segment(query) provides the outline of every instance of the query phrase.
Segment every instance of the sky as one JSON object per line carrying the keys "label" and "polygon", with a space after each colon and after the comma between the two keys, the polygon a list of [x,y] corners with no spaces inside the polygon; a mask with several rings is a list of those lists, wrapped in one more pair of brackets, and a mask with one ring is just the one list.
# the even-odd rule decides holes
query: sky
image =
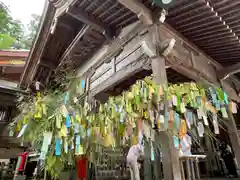
{"label": "sky", "polygon": [[25,26],[30,22],[32,13],[33,14],[36,14],[41,15],[44,7],[45,1],[46,0],[0,0],[2,2],[6,5],[7,5],[11,12],[11,14],[14,20],[15,19],[20,20]]}

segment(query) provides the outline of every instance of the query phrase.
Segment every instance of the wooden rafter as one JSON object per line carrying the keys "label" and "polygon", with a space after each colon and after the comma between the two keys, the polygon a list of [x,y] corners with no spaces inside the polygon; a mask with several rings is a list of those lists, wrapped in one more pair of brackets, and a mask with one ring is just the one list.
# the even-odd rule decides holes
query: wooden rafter
{"label": "wooden rafter", "polygon": [[79,41],[84,35],[85,33],[91,29],[89,25],[86,25],[82,27],[82,28],[72,42],[69,46],[65,51],[61,58],[60,59],[60,64],[64,61],[65,61],[68,56],[73,53],[74,49],[75,49],[76,45]]}
{"label": "wooden rafter", "polygon": [[138,17],[144,24],[149,25],[153,24],[153,20],[152,18],[151,11],[143,4],[139,1],[137,0],[118,0],[118,2],[122,4],[127,8],[129,9],[137,15]]}
{"label": "wooden rafter", "polygon": [[224,79],[230,75],[232,75],[236,73],[240,72],[240,62],[238,63],[233,65],[225,68],[223,68],[217,71],[217,75],[219,79]]}
{"label": "wooden rafter", "polygon": [[52,70],[53,70],[58,66],[56,64],[50,61],[44,60],[40,61],[39,60],[39,65],[41,65],[45,67],[50,68]]}
{"label": "wooden rafter", "polygon": [[111,38],[113,35],[112,31],[108,26],[91,15],[86,13],[83,11],[79,10],[75,8],[70,8],[68,9],[67,10],[67,14],[80,21],[86,24],[91,26],[94,29],[102,33],[107,39],[111,39]]}

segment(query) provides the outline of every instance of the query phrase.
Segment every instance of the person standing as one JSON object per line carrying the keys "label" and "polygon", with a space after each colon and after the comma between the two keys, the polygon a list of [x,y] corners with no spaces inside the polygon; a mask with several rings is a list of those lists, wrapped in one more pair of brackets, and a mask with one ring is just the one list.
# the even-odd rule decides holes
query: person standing
{"label": "person standing", "polygon": [[140,180],[140,175],[139,170],[138,159],[142,156],[144,155],[143,146],[139,144],[138,144],[131,146],[131,147],[128,152],[127,157],[127,164],[130,169],[131,176],[131,180]]}
{"label": "person standing", "polygon": [[237,177],[237,172],[234,160],[233,152],[232,154],[231,148],[227,143],[223,141],[220,146],[221,154],[222,159],[223,159],[225,164],[228,171],[229,178],[230,177]]}
{"label": "person standing", "polygon": [[0,180],[2,179],[3,166],[3,163],[0,162]]}

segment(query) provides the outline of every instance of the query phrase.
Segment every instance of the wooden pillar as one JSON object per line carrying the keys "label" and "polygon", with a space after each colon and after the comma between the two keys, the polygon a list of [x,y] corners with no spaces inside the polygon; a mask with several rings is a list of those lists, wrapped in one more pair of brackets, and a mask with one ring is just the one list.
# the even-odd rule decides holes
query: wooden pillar
{"label": "wooden pillar", "polygon": [[[238,131],[236,125],[235,120],[232,114],[228,108],[228,112],[229,120],[227,121],[228,131],[229,136],[232,146],[235,156],[237,163],[237,169],[239,169],[240,168],[239,164],[240,166],[240,139]],[[225,90],[224,85],[224,80],[220,80],[220,84],[221,84],[223,90]]]}
{"label": "wooden pillar", "polygon": [[237,163],[237,169],[239,169],[240,167],[239,168],[240,160],[240,140],[236,125],[235,120],[231,112],[227,113],[229,114],[228,127],[228,132],[229,136],[232,146],[235,156]]}
{"label": "wooden pillar", "polygon": [[[163,165],[163,167],[164,179],[171,180],[182,180],[181,175],[181,173],[179,163],[179,158],[178,153],[175,147],[174,147],[172,135],[168,134],[168,130],[157,133],[156,132],[155,142],[161,144],[161,149],[163,157],[162,161]],[[166,70],[165,65],[165,58],[161,56],[157,56],[157,57],[152,58],[152,66],[153,76],[156,83],[165,87],[165,93],[164,97],[165,105],[165,119],[167,116],[168,110],[169,112],[168,105],[167,94],[166,89],[168,85]],[[168,123],[168,120],[164,122]]]}
{"label": "wooden pillar", "polygon": [[151,147],[149,139],[145,139],[144,146],[144,180],[152,180],[152,176],[151,161]]}

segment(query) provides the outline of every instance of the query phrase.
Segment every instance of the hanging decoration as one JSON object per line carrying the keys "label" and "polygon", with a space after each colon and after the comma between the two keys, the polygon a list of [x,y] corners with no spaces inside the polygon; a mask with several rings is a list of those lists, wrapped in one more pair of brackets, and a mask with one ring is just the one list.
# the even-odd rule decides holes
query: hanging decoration
{"label": "hanging decoration", "polygon": [[168,10],[168,9],[176,4],[176,0],[152,0],[153,4],[155,4],[166,10]]}
{"label": "hanging decoration", "polygon": [[[115,97],[110,97],[106,103],[102,104],[95,100],[90,99],[86,96],[84,100],[79,100],[85,92],[85,81],[81,80],[70,84],[68,91],[62,93],[58,91],[43,94],[38,92],[36,97],[31,97],[28,103],[23,103],[19,106],[23,109],[17,118],[18,119],[12,127],[26,140],[30,141],[36,150],[37,148],[44,156],[46,169],[53,177],[58,176],[66,165],[74,165],[74,156],[79,155],[88,154],[91,147],[95,147],[96,144],[108,147],[118,146],[127,139],[134,137],[132,143],[141,143],[144,135],[154,142],[153,131],[163,131],[168,130],[171,134],[175,147],[188,149],[190,142],[190,138],[187,134],[189,130],[195,129],[199,136],[203,138],[204,129],[209,127],[209,123],[213,124],[215,134],[219,134],[219,128],[217,114],[221,114],[223,118],[228,119],[228,112],[237,113],[237,109],[236,104],[229,99],[226,93],[219,88],[212,87],[208,88],[200,86],[194,83],[170,84],[167,90],[168,104],[164,104],[164,97],[163,88],[155,83],[150,76],[138,81],[134,85],[120,95]],[[214,115],[213,123],[207,116],[208,112]],[[167,114],[164,113],[164,106],[168,106],[169,110]],[[24,128],[24,131],[19,131]]]}

